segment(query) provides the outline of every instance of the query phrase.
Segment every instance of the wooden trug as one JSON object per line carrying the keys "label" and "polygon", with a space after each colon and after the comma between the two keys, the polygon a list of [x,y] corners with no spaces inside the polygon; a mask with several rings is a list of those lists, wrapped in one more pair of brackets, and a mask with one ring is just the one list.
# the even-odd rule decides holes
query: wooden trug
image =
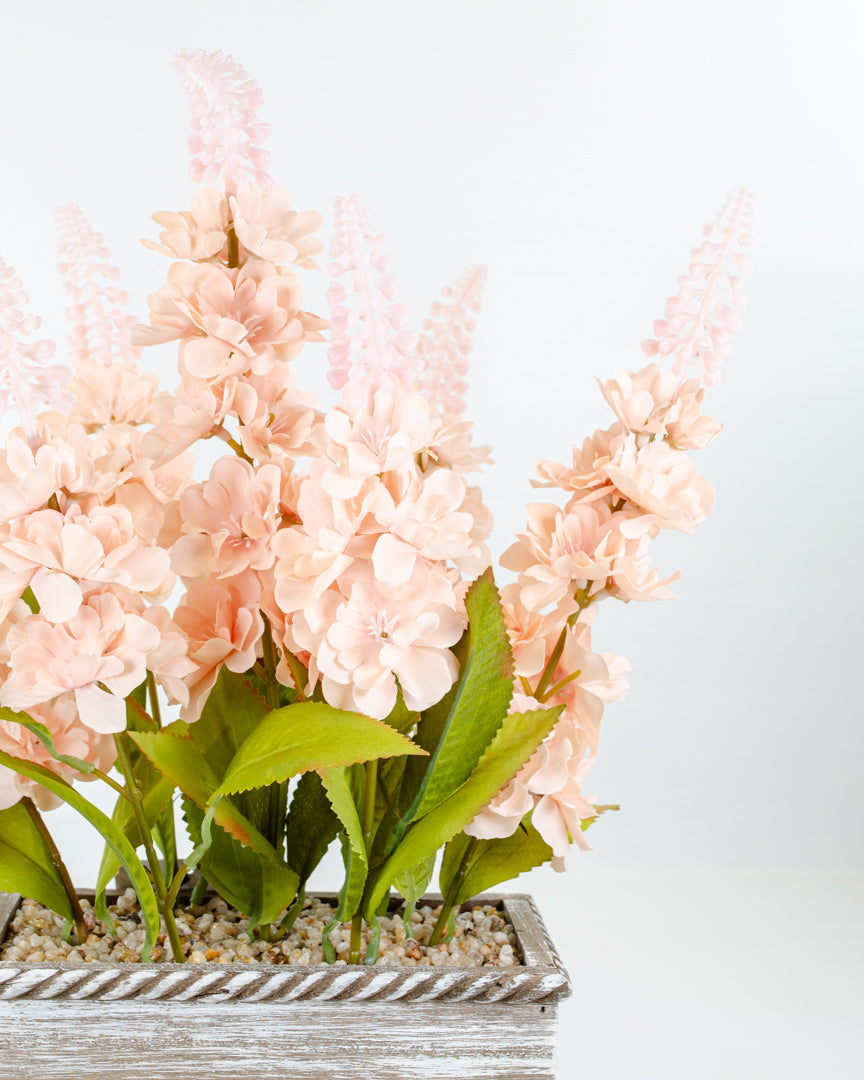
{"label": "wooden trug", "polygon": [[[557,1002],[570,994],[570,982],[530,896],[478,897],[475,903],[497,903],[514,927],[525,965],[511,968],[219,965],[65,963],[61,964],[0,962],[0,1078],[11,1080],[313,1080],[554,1080]],[[0,893],[0,942],[21,898]]]}

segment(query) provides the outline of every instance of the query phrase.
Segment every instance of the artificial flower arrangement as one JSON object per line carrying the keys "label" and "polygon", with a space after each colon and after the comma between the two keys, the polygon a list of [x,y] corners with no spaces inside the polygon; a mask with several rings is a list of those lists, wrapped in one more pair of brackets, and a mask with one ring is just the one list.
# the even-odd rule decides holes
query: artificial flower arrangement
{"label": "artificial flower arrangement", "polygon": [[[107,920],[105,890],[122,865],[136,889],[146,932],[145,961],[161,931],[176,962],[185,960],[173,915],[181,885],[196,866],[206,885],[249,918],[249,930],[268,939],[284,934],[304,904],[305,884],[330,844],[339,838],[345,866],[336,923],[351,922],[350,961],[360,962],[364,921],[373,928],[365,962],[375,963],[379,917],[393,888],[412,906],[437,872],[444,903],[432,941],[453,932],[453,911],[461,902],[530,868],[551,861],[556,868],[605,808],[582,795],[606,704],[624,693],[626,663],[591,649],[591,629],[602,600],[662,600],[677,575],[662,580],[648,558],[648,543],[664,529],[692,532],[708,516],[714,495],[687,452],[705,447],[721,426],[701,411],[705,387],[717,381],[737,319],[751,196],[735,190],[695,253],[645,351],[655,362],[599,385],[615,422],[574,449],[570,464],[540,461],[534,486],[559,490],[558,501],[529,505],[527,528],[499,560],[517,579],[497,589],[486,545],[492,516],[466,477],[490,460],[462,418],[468,353],[486,270],[471,265],[444,292],[418,335],[408,327],[382,240],[357,196],[337,200],[328,268],[329,321],[303,310],[301,272],[316,269],[318,213],[294,211],[285,192],[271,187],[258,87],[230,56],[188,52],[176,60],[193,112],[191,210],[156,214],[159,242],[144,242],[172,259],[166,284],[150,297],[150,325],[132,325],[105,244],[74,205],[58,211],[63,271],[72,303],[68,366],[53,363],[52,343],[31,340],[39,325],[13,271],[0,261],[0,403],[21,421],[0,452],[0,886],[37,898],[69,920],[69,936],[88,934],[77,895],[41,813],[66,801],[97,829],[105,840],[95,912]],[[342,393],[340,404],[324,415],[311,394],[295,388],[294,359],[329,328],[329,383]],[[141,346],[177,341],[180,387],[159,393],[155,376],[138,368]],[[195,480],[194,445],[216,438],[226,445],[203,480]],[[110,819],[77,786],[83,780],[109,784],[118,798]],[[192,850],[179,859],[174,820],[179,801]]]}

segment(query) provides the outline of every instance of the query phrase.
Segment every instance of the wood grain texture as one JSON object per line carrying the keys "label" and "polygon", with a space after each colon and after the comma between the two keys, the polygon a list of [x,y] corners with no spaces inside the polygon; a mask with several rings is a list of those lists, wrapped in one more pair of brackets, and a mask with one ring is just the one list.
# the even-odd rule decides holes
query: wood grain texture
{"label": "wood grain texture", "polygon": [[457,1004],[368,1006],[363,1004],[281,1003],[265,1007],[244,1001],[228,1009],[218,1006],[104,1003],[97,1008],[82,1003],[30,1002],[3,1005],[4,1022],[0,1026],[0,1058],[3,1080],[174,1080],[421,1080],[554,1080],[554,1008],[528,1004],[467,1008]]}
{"label": "wood grain texture", "polygon": [[[218,965],[145,965],[0,963],[0,1078],[6,1080],[165,1080],[177,1077],[199,1080],[385,1080],[555,1080],[556,1002],[570,993],[570,982],[530,897],[519,895],[508,897],[479,897],[466,906],[496,903],[513,924],[526,964],[511,968]],[[0,939],[20,900],[0,894]]]}

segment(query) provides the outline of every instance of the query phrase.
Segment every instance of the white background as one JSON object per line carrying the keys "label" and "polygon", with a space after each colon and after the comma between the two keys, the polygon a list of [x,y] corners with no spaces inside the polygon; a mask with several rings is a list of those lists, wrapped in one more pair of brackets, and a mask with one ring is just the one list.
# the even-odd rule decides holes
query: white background
{"label": "white background", "polygon": [[[468,260],[483,260],[491,271],[475,347],[469,407],[480,441],[494,444],[496,465],[482,483],[497,520],[496,553],[522,525],[536,458],[567,459],[570,444],[610,421],[591,377],[644,363],[639,347],[688,264],[688,252],[732,185],[752,186],[759,197],[743,331],[708,410],[726,424],[724,435],[696,459],[719,491],[714,517],[694,536],[664,536],[655,547],[662,568],[684,570],[674,603],[604,607],[595,634],[596,647],[624,654],[633,664],[630,695],[609,709],[589,792],[623,807],[590,831],[594,853],[572,856],[566,877],[539,870],[514,885],[537,896],[574,981],[574,997],[562,1008],[561,1080],[684,1080],[860,1076],[862,836],[861,623],[861,454],[864,154],[861,125],[864,16],[857,2],[540,2],[334,3],[148,3],[131,7],[98,0],[85,4],[2,4],[0,253],[17,269],[49,334],[62,342],[64,301],[54,269],[53,207],[75,200],[105,237],[140,317],[168,262],[140,247],[138,237],[155,235],[151,212],[187,206],[192,184],[185,178],[187,109],[169,62],[177,48],[222,48],[243,63],[265,91],[275,178],[302,208],[330,209],[334,195],[364,192],[418,323],[430,299]],[[298,361],[299,384],[323,390],[324,349],[308,347]],[[82,883],[94,876],[98,845],[88,836],[69,859]],[[72,823],[60,813],[58,831],[75,847]],[[321,311],[321,285],[309,283],[310,308]],[[169,361],[154,360],[170,386]]]}

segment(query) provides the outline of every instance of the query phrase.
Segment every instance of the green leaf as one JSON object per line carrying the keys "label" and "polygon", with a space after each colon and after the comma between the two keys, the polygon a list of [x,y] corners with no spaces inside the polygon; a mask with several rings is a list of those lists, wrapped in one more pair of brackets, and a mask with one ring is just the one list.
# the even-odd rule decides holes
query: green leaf
{"label": "green leaf", "polygon": [[[279,861],[273,848],[273,858],[267,858],[236,840],[218,824],[212,828],[210,845],[201,858],[201,871],[205,878],[227,902],[249,917],[251,930],[257,924],[275,922],[296,896],[299,879],[295,871]],[[183,800],[185,818],[190,836],[196,847],[205,841],[202,832],[206,813],[190,799]],[[224,799],[208,811],[218,821],[219,812],[224,803]]]}
{"label": "green leaf", "polygon": [[454,650],[460,665],[460,678],[444,699],[424,713],[418,727],[415,741],[431,754],[427,761],[412,761],[406,767],[406,784],[414,789],[412,801],[391,840],[391,848],[401,837],[410,822],[419,819],[449,796],[467,780],[504,721],[513,693],[513,657],[499,598],[490,572],[473,582],[466,596],[466,608],[469,618],[468,630]]}
{"label": "green leaf", "polygon": [[397,876],[392,883],[395,888],[405,899],[410,904],[414,904],[425,894],[433,873],[437,856],[436,852],[414,867]]}
{"label": "green leaf", "polygon": [[394,756],[426,753],[421,748],[386,724],[357,713],[336,709],[326,703],[301,702],[269,712],[244,742],[228,769],[216,794],[227,795],[282,782],[299,773]]}
{"label": "green leaf", "polygon": [[[140,787],[143,797],[143,812],[148,825],[153,826],[170,802],[175,788],[174,782],[156,769],[146,756],[140,754],[133,766],[133,775]],[[112,822],[122,833],[132,846],[137,849],[143,842],[139,834],[137,819],[131,801],[119,795],[112,813]],[[97,878],[96,889],[97,896],[103,892],[116,874],[121,864],[118,854],[110,845],[106,844]]]}
{"label": "green leaf", "polygon": [[34,780],[67,802],[95,827],[114,851],[127,871],[138,896],[146,933],[143,954],[147,958],[160,930],[160,917],[156,898],[145,871],[132,846],[123,834],[102,811],[87,800],[71,785],[43,766],[16,758],[0,750],[0,763],[26,777]]}
{"label": "green leaf", "polygon": [[40,833],[23,803],[19,802],[0,812],[0,890],[16,892],[38,901],[65,918],[72,920],[73,914],[64,886],[62,878]]}
{"label": "green leaf", "polygon": [[30,609],[31,613],[37,614],[41,611],[40,606],[30,586],[29,586],[23,591],[22,598]]}
{"label": "green leaf", "polygon": [[[203,810],[215,796],[220,778],[190,737],[173,735],[165,729],[158,734],[144,733],[129,733],[131,737],[157,769]],[[282,862],[275,849],[256,826],[245,816],[233,800],[221,797],[215,815],[216,823],[242,844],[278,863]]]}
{"label": "green leaf", "polygon": [[339,820],[333,810],[318,773],[310,772],[301,776],[293,795],[286,822],[286,843],[287,861],[299,875],[300,887],[304,886],[309,877],[339,832]]}
{"label": "green leaf", "polygon": [[[512,836],[501,839],[478,840],[474,857],[454,899],[454,904],[458,905],[481,893],[553,859],[553,852],[531,823],[529,813]],[[463,856],[472,838],[462,833],[449,842],[445,848],[439,878],[441,891],[446,893],[459,868]]]}
{"label": "green leaf", "polygon": [[354,916],[361,902],[368,871],[368,862],[362,826],[350,780],[348,767],[335,767],[321,770],[322,785],[333,809],[343,826],[343,855],[345,863],[346,875],[340,894],[336,917],[339,922],[346,921]]}
{"label": "green leaf", "polygon": [[364,912],[376,910],[395,879],[431,856],[469,823],[484,806],[514,777],[555,725],[564,706],[509,715],[471,776],[462,786],[423,818],[411,826],[400,844],[370,882],[364,900]]}
{"label": "green leaf", "polygon": [[54,759],[84,774],[93,773],[95,766],[91,763],[76,757],[60,754],[57,750],[49,729],[42,723],[31,718],[28,714],[15,711],[6,707],[0,707],[0,720],[8,722],[16,723],[27,729],[39,739]]}

